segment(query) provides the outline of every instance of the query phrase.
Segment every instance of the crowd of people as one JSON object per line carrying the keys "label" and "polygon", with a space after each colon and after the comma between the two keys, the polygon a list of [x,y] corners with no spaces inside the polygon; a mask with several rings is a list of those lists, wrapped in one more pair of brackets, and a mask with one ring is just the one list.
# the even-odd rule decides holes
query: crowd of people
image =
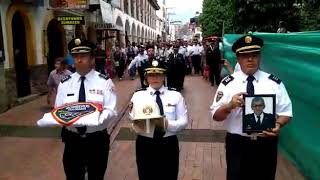
{"label": "crowd of people", "polygon": [[[201,42],[197,40],[189,41],[179,40],[167,42],[152,43],[148,42],[138,44],[134,42],[132,43],[128,43],[127,47],[118,43],[115,44],[110,53],[107,53],[100,42],[93,46],[94,48],[93,54],[95,59],[95,70],[100,73],[105,75],[107,74],[111,79],[116,77],[121,81],[127,73],[129,79],[134,80],[136,77],[137,72],[140,79],[141,87],[145,87],[144,76],[144,71],[146,64],[154,59],[156,59],[165,64],[167,69],[166,76],[166,85],[169,87],[174,88],[180,91],[184,88],[183,84],[186,75],[202,75],[204,79],[208,80],[212,86],[219,85],[223,77],[229,74],[232,74],[234,70],[229,61],[223,58],[221,38],[207,38]],[[48,97],[48,103],[53,107],[57,87],[59,83],[64,76],[75,72],[74,61],[70,53],[71,49],[70,50],[71,45],[69,44],[68,54],[65,58],[61,57],[56,58],[56,66],[55,70],[51,72],[48,81],[49,92]]]}
{"label": "crowd of people", "polygon": [[[217,91],[210,109],[213,121],[225,121],[226,131],[226,146],[227,180],[257,179],[268,180],[274,180],[276,170],[278,137],[281,128],[287,124],[292,116],[292,108],[291,101],[283,83],[279,78],[260,69],[261,51],[263,44],[263,40],[253,35],[245,35],[237,40],[232,46],[232,50],[236,55],[238,63],[234,71],[227,59],[223,59],[219,44],[219,38],[206,39],[202,43],[195,41],[190,42],[179,40],[167,43],[149,43],[137,45],[133,43],[126,48],[115,46],[110,59],[100,44],[94,45],[86,40],[74,39],[70,45],[69,51],[75,62],[70,64],[63,58],[56,58],[56,69],[51,73],[47,84],[51,88],[49,94],[57,93],[54,104],[55,108],[73,103],[94,102],[102,105],[102,111],[98,121],[102,123],[96,126],[63,126],[61,136],[65,145],[63,157],[63,163],[66,179],[84,180],[86,172],[89,180],[102,180],[107,169],[109,150],[110,136],[107,130],[108,126],[117,114],[115,109],[117,100],[115,90],[115,86],[110,78],[115,74],[122,81],[126,68],[132,80],[138,72],[140,78],[141,86],[133,95],[130,101],[130,118],[139,120],[162,119],[161,123],[155,123],[152,129],[146,128],[148,123],[132,122],[133,127],[148,129],[137,133],[136,144],[136,159],[139,180],[164,180],[162,179],[177,180],[179,169],[179,142],[176,134],[188,126],[187,106],[183,96],[180,92],[183,88],[185,74],[208,76],[211,85],[218,85]],[[275,113],[271,116],[275,120],[269,129],[262,129],[257,133],[247,133],[243,131],[243,118],[244,96],[256,97],[257,96],[268,95],[276,98],[274,105]],[[262,126],[269,113],[263,111],[265,104],[262,98],[256,98],[252,103],[251,107],[257,115],[251,115],[252,124]],[[135,113],[131,110],[138,108],[137,105],[142,105],[140,110]],[[227,73],[222,73],[222,67],[226,68]],[[228,74],[225,78],[221,79],[224,74]],[[71,74],[74,69],[75,73]]]}

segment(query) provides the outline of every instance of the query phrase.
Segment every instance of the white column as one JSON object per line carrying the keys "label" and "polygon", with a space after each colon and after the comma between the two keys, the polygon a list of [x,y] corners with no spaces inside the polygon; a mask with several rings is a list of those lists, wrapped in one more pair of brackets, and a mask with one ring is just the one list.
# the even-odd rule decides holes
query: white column
{"label": "white column", "polygon": [[131,11],[131,1],[133,0],[128,0],[128,13],[131,17],[132,16]]}
{"label": "white column", "polygon": [[131,16],[134,18],[138,18],[136,16],[136,0],[131,0],[131,3],[133,4],[131,4],[133,8],[133,12],[131,12]]}
{"label": "white column", "polygon": [[125,12],[124,9],[124,0],[120,0],[120,6],[122,11]]}

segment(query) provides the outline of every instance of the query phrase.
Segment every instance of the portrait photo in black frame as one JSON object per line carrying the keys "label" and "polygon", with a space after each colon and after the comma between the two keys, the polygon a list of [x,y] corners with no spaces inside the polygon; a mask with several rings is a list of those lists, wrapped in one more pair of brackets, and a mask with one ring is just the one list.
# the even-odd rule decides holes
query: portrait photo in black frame
{"label": "portrait photo in black frame", "polygon": [[258,95],[243,95],[244,102],[243,111],[242,121],[243,125],[243,133],[261,133],[262,131],[266,131],[270,130],[275,127],[276,118],[276,114],[275,110],[276,106],[276,96],[273,94],[262,94]]}

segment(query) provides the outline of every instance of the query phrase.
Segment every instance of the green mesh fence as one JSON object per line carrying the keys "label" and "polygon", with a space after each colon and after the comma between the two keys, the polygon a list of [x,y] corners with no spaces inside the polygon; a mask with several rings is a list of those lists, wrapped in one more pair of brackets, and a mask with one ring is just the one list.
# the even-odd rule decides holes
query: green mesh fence
{"label": "green mesh fence", "polygon": [[[293,118],[289,124],[282,129],[280,140],[280,151],[302,172],[306,179],[315,180],[320,180],[320,102],[320,31],[307,32],[283,34],[265,33],[253,33],[263,39],[265,44],[262,53],[261,69],[265,71],[276,75],[283,81],[291,98],[293,105]],[[242,35],[236,34],[225,34],[223,43],[224,47],[224,55],[234,66],[236,62],[236,58],[234,54],[230,49],[234,41]]]}

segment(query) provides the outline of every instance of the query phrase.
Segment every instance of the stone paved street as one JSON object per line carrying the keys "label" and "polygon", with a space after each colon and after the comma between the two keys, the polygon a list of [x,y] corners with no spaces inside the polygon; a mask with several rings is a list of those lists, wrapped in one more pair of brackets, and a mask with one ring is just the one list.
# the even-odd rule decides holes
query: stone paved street
{"label": "stone paved street", "polygon": [[[64,179],[64,174],[62,164],[62,159],[63,145],[59,137],[59,129],[43,129],[35,127],[35,123],[43,114],[49,110],[46,106],[45,96],[42,96],[34,101],[14,108],[0,115],[0,130],[6,130],[6,133],[2,132],[0,139],[0,180],[51,180]],[[208,110],[213,98],[215,91],[215,87],[212,87],[199,76],[191,76],[186,78],[184,94],[187,104],[190,118],[188,128],[179,134],[180,144],[180,165],[179,180],[221,180],[225,179],[225,173],[226,169],[224,143],[224,132],[222,124],[212,121]],[[112,134],[112,142],[108,167],[105,179],[112,180],[138,180],[135,159],[135,147],[134,143],[135,135],[129,127],[127,110],[126,108],[130,97],[138,85],[138,80],[132,81],[125,80],[116,83],[118,98],[118,103],[117,108],[119,112],[119,117],[123,116],[115,128]],[[304,179],[280,154],[277,175],[277,180],[299,180]]]}

